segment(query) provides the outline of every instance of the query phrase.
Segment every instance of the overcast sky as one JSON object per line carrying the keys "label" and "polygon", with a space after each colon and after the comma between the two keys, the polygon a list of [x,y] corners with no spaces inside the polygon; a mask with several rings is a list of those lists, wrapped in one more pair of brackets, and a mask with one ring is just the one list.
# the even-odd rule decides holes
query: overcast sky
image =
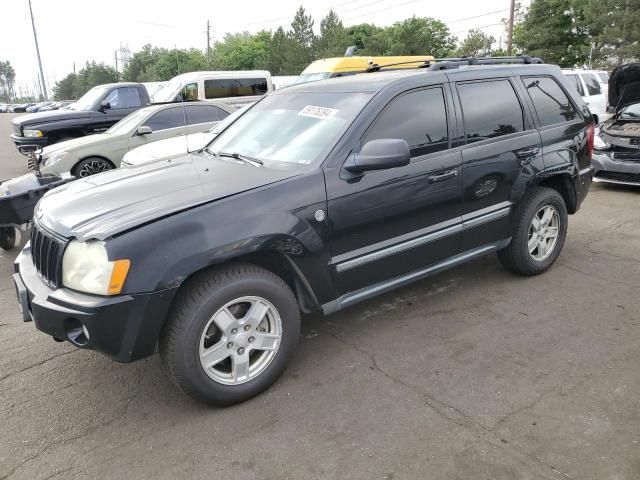
{"label": "overcast sky", "polygon": [[[317,29],[322,18],[332,7],[347,26],[365,22],[385,26],[414,15],[434,17],[447,23],[452,33],[459,37],[464,37],[468,29],[482,27],[483,31],[506,43],[504,29],[500,24],[501,19],[508,16],[509,0],[450,0],[438,1],[416,0],[246,0],[237,3],[208,0],[191,0],[184,2],[164,0],[110,0],[106,2],[87,0],[32,0],[34,14],[44,69],[49,91],[55,82],[73,70],[74,61],[78,70],[88,59],[114,65],[114,51],[122,45],[134,52],[147,43],[157,46],[204,49],[206,45],[206,20],[211,21],[213,39],[220,39],[228,32],[254,31],[288,25],[298,6],[303,5],[314,18]],[[17,73],[17,89],[36,88],[37,62],[29,15],[28,0],[2,0],[3,21],[0,27],[0,60],[9,60]]]}

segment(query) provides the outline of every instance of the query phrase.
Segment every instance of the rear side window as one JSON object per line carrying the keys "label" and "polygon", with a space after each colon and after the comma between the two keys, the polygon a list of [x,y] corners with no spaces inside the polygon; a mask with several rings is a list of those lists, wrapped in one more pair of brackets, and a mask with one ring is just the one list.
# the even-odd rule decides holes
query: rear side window
{"label": "rear side window", "polygon": [[589,95],[598,95],[602,93],[601,89],[600,84],[597,77],[593,74],[581,74],[586,84]]}
{"label": "rear side window", "polygon": [[578,75],[576,74],[568,74],[570,75],[565,75],[569,81],[571,85],[575,87],[579,94],[584,97],[585,95],[584,89],[582,85],[582,83]]}
{"label": "rear side window", "polygon": [[181,127],[185,125],[185,115],[182,107],[174,107],[172,108],[164,109],[150,117],[143,125],[151,127],[153,131],[158,131],[166,129]]}
{"label": "rear side window", "polygon": [[458,84],[457,87],[462,107],[467,144],[522,131],[524,130],[524,121],[522,108],[511,83],[507,80],[497,80],[472,83]]}
{"label": "rear side window", "polygon": [[205,94],[205,98],[209,99],[248,96],[254,96],[266,94],[268,90],[267,78],[243,78],[241,79],[228,79],[204,80]]}
{"label": "rear side window", "polygon": [[576,110],[567,96],[555,79],[548,77],[522,77],[533,103],[540,122],[542,126],[550,125],[575,120],[578,116]]}
{"label": "rear side window", "polygon": [[225,110],[213,105],[186,105],[187,123],[190,124],[197,124],[213,122],[222,120],[229,115]]}
{"label": "rear side window", "polygon": [[447,149],[448,143],[447,117],[443,92],[441,88],[431,88],[408,93],[400,96],[390,102],[383,112],[376,120],[365,136],[363,143],[376,139],[405,139],[410,147],[412,157],[419,156]]}

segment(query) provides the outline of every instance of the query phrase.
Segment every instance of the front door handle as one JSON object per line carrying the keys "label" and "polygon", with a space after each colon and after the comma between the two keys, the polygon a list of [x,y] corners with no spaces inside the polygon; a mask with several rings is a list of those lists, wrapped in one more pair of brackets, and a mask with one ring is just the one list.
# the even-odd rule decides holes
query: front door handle
{"label": "front door handle", "polygon": [[540,150],[540,148],[536,146],[529,146],[531,147],[527,147],[517,150],[516,153],[517,157],[521,159],[528,159],[535,156],[539,154]]}
{"label": "front door handle", "polygon": [[431,175],[428,178],[428,183],[435,183],[444,181],[457,177],[458,171],[456,170],[450,170],[452,171],[448,171],[441,174]]}

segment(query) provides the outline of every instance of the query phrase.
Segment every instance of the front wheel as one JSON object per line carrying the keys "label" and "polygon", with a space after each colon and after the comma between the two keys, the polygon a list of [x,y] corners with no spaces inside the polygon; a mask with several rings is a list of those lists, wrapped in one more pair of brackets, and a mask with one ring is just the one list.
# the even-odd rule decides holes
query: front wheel
{"label": "front wheel", "polygon": [[114,168],[112,164],[108,160],[98,157],[90,157],[81,161],[73,168],[72,173],[76,178],[83,178],[110,170]]}
{"label": "front wheel", "polygon": [[544,187],[536,187],[529,192],[517,206],[513,215],[512,238],[510,245],[504,249],[498,252],[499,259],[512,272],[523,275],[536,275],[544,272],[553,264],[559,255],[566,237],[568,221],[566,206],[562,197],[556,190]]}
{"label": "front wheel", "polygon": [[0,227],[0,248],[4,250],[9,250],[14,248],[16,240],[16,231],[14,227]]}
{"label": "front wheel", "polygon": [[273,384],[284,370],[295,349],[300,331],[300,315],[296,298],[285,282],[273,273],[252,264],[238,263],[204,272],[189,280],[178,294],[160,339],[160,351],[161,357],[173,380],[182,391],[196,400],[213,405],[228,405],[244,401],[263,391]]}

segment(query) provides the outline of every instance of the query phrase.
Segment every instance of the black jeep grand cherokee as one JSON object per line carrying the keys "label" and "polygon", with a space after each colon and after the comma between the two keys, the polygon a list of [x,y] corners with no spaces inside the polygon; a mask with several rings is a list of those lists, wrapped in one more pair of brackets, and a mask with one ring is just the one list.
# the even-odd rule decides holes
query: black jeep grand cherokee
{"label": "black jeep grand cherokee", "polygon": [[494,251],[508,269],[523,275],[541,274],[553,264],[563,247],[570,214],[576,212],[590,187],[593,126],[589,110],[555,65],[506,65],[458,67],[461,62],[444,62],[425,69],[359,75],[293,86],[266,96],[235,121],[206,148],[177,159],[124,170],[117,170],[68,184],[47,194],[37,206],[31,240],[16,260],[14,277],[24,317],[53,338],[105,353],[117,361],[128,362],[151,355],[158,343],[162,360],[179,388],[198,400],[221,405],[242,401],[266,389],[282,373],[294,350],[300,330],[300,311],[329,313]]}

